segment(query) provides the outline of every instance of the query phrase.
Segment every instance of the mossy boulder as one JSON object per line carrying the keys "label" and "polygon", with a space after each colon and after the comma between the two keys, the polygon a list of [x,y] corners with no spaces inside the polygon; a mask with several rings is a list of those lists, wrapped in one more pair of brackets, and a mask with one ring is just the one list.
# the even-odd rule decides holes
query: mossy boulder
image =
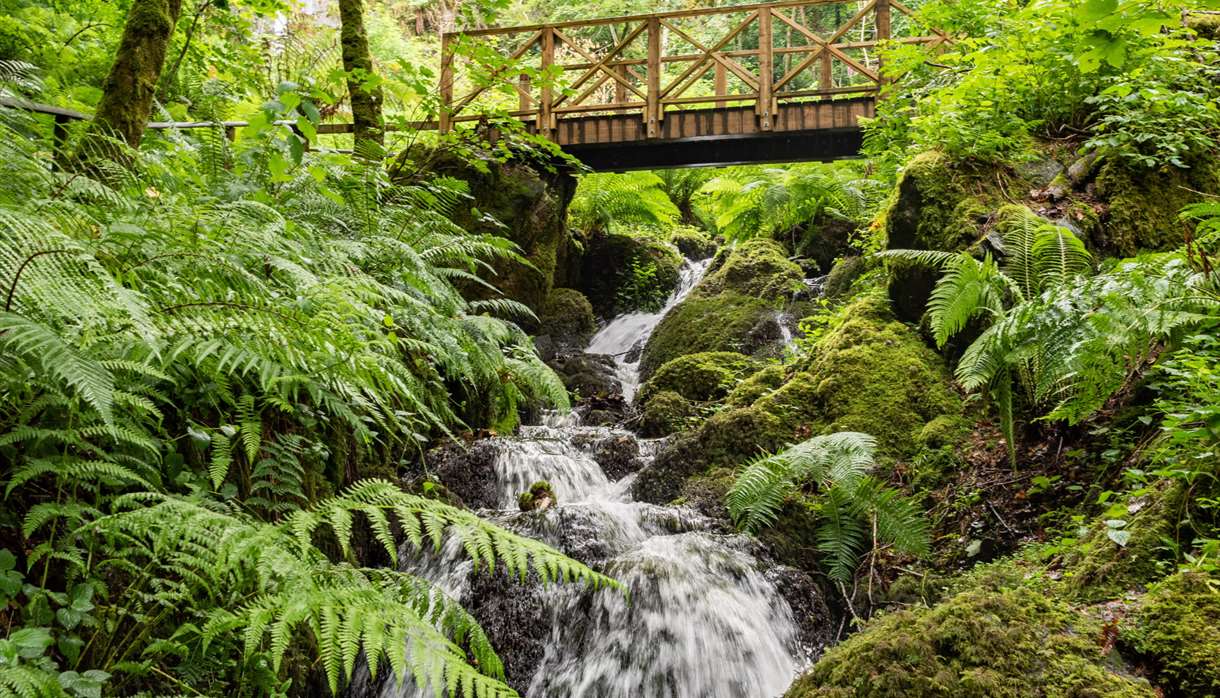
{"label": "mossy boulder", "polygon": [[850,295],[853,284],[874,265],[868,259],[858,256],[853,256],[840,259],[832,266],[823,283],[822,296],[830,300],[844,299]]}
{"label": "mossy boulder", "polygon": [[678,357],[694,353],[732,351],[750,355],[762,355],[774,350],[783,334],[778,318],[778,312],[802,284],[803,274],[799,266],[788,260],[782,247],[772,240],[753,240],[731,249],[723,249],[717,255],[704,278],[688,297],[668,312],[652,333],[642,353],[640,366],[641,376],[646,379],[664,364]]}
{"label": "mossy boulder", "polygon": [[692,296],[708,298],[727,291],[769,300],[780,300],[789,297],[793,292],[802,288],[803,273],[800,266],[788,259],[786,251],[778,242],[762,239],[755,239],[743,243],[732,249],[723,250],[717,256],[704,279],[692,292]]}
{"label": "mossy boulder", "polygon": [[[1120,529],[1115,529],[1104,519],[1096,520],[1082,539],[1066,553],[1064,560],[1064,579],[1073,597],[1087,601],[1098,601],[1115,598],[1151,583],[1160,576],[1160,567],[1167,554],[1162,541],[1175,539],[1186,494],[1179,483],[1162,482],[1142,498],[1131,503],[1137,510]],[[1121,533],[1124,544],[1120,545],[1111,536],[1112,531]]]}
{"label": "mossy boulder", "polygon": [[[909,161],[901,172],[893,194],[876,224],[884,228],[887,249],[910,249],[956,251],[968,248],[980,238],[982,227],[992,209],[986,198],[967,188],[968,178],[959,172],[955,163],[942,153],[931,151],[916,156]],[[921,318],[936,278],[934,271],[916,267],[904,267],[895,270],[890,281],[889,290],[896,314],[903,320],[915,322]]]}
{"label": "mossy boulder", "polygon": [[[517,244],[528,264],[513,260],[496,260],[492,265],[495,273],[487,278],[504,296],[519,301],[540,315],[557,276],[564,276],[561,267],[573,244],[566,227],[567,208],[575,191],[576,182],[567,169],[532,162],[524,157],[501,161],[480,151],[433,148],[407,154],[432,175],[452,177],[466,182],[473,200],[469,206],[454,207],[453,222],[468,232],[504,236]],[[496,294],[480,286],[471,285],[463,291],[470,297],[490,297]]]}
{"label": "mossy boulder", "polygon": [[1182,229],[1177,217],[1181,208],[1200,199],[1200,194],[1220,194],[1220,167],[1215,160],[1200,162],[1190,169],[1167,167],[1157,171],[1137,170],[1117,161],[1107,161],[1102,164],[1095,181],[1096,193],[1106,204],[1101,226],[1094,235],[1093,246],[1107,255],[1132,256],[1141,251],[1170,249],[1183,244]]}
{"label": "mossy boulder", "polygon": [[642,402],[647,402],[654,394],[664,391],[672,391],[691,401],[708,402],[722,399],[744,379],[758,371],[763,366],[760,361],[736,352],[703,352],[679,357],[661,366],[641,388],[637,398]]}
{"label": "mossy boulder", "polygon": [[928,423],[945,416],[955,417],[961,414],[961,401],[953,388],[950,374],[942,358],[924,344],[916,331],[896,319],[887,302],[876,294],[859,298],[845,309],[845,320],[819,340],[807,370],[816,386],[816,398],[824,432],[859,431],[876,436],[882,453],[898,457],[910,456],[918,446],[921,434]]}
{"label": "mossy boulder", "polygon": [[1176,574],[1156,584],[1139,601],[1135,610],[1120,623],[1120,640],[1123,646],[1143,659],[1153,670],[1157,683],[1164,687],[1168,696],[1220,696],[1220,579],[1201,572],[1187,572]]}
{"label": "mossy boulder", "polygon": [[740,382],[725,398],[725,404],[735,407],[746,407],[752,404],[760,398],[782,386],[786,378],[785,369],[778,363],[769,365]]}
{"label": "mossy boulder", "polygon": [[713,256],[716,250],[716,244],[706,231],[690,226],[676,226],[669,234],[669,240],[685,258],[696,260],[702,260]]}
{"label": "mossy boulder", "polygon": [[[876,436],[884,461],[908,457],[919,451],[930,423],[946,417],[954,424],[963,411],[944,361],[921,341],[917,332],[894,318],[884,297],[866,296],[848,306],[844,321],[820,340],[807,366],[799,366],[790,374],[770,367],[741,383],[725,400],[731,407],[715,413],[697,430],[675,435],[637,479],[633,491],[640,500],[662,503],[675,497],[685,479],[714,467],[733,467],[762,452],[772,452],[815,435],[840,431],[862,431]],[[933,430],[952,431],[943,419]]]}
{"label": "mossy boulder", "polygon": [[1190,28],[1196,32],[1199,37],[1220,41],[1220,14],[1215,13],[1197,12],[1192,12],[1185,15],[1185,24]]}
{"label": "mossy boulder", "polygon": [[554,345],[561,347],[581,347],[586,344],[596,328],[591,304],[581,292],[571,288],[555,288],[548,294],[540,316],[539,334],[548,336]]}
{"label": "mossy boulder", "polygon": [[989,698],[1153,698],[1157,694],[1146,681],[1129,675],[1111,664],[1099,641],[1102,636],[1102,623],[1028,588],[977,590],[963,592],[931,608],[897,611],[868,622],[860,632],[827,652],[811,671],[794,683],[784,698],[914,698],[951,696]]}
{"label": "mossy boulder", "polygon": [[647,234],[611,233],[597,231],[585,242],[579,277],[575,282],[590,301],[596,315],[605,318],[637,310],[658,310],[678,285],[683,258],[673,246],[658,238]]}
{"label": "mossy boulder", "polygon": [[641,435],[652,438],[666,436],[684,428],[696,410],[689,400],[678,393],[668,390],[653,393],[649,399],[642,403],[639,430]]}

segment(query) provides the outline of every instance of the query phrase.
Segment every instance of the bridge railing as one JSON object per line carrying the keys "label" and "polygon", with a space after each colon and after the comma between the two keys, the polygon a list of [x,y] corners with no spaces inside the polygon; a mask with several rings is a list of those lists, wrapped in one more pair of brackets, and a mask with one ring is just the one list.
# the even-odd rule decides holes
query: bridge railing
{"label": "bridge railing", "polygon": [[523,119],[543,134],[553,134],[561,120],[596,114],[640,114],[648,138],[657,137],[667,111],[753,105],[760,130],[770,130],[780,102],[820,100],[877,93],[883,81],[879,48],[887,42],[939,45],[950,41],[944,33],[917,25],[912,11],[898,0],[792,0],[776,2],[507,28],[495,28],[447,33],[442,42],[440,130],[446,132],[459,122],[482,119],[490,111]]}

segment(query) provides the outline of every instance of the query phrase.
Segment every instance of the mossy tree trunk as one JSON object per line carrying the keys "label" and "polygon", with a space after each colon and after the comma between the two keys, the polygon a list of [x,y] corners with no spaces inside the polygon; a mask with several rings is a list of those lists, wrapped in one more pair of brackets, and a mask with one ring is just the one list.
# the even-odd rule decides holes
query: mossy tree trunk
{"label": "mossy tree trunk", "polygon": [[362,142],[373,142],[380,146],[384,144],[384,127],[382,109],[383,94],[381,88],[373,83],[374,71],[363,19],[363,0],[339,0],[341,27],[341,47],[343,66],[346,73],[354,124],[354,138],[358,151]]}
{"label": "mossy tree trunk", "polygon": [[163,69],[169,43],[181,11],[182,0],[133,0],[111,70],[103,85],[103,94],[95,113],[95,118],[83,147],[102,142],[100,138],[111,137],[120,138],[132,147],[138,147],[150,117],[157,85]]}

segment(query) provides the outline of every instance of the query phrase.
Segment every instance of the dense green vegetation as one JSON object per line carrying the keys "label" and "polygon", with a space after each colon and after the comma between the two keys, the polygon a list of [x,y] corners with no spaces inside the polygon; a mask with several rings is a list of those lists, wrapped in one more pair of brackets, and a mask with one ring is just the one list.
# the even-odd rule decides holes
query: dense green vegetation
{"label": "dense green vegetation", "polygon": [[[0,696],[295,695],[342,691],[364,667],[455,696],[512,696],[501,659],[474,614],[398,564],[448,547],[486,571],[535,580],[615,587],[598,569],[480,518],[454,497],[425,455],[436,444],[512,432],[545,409],[606,415],[643,435],[668,437],[630,486],[638,500],[685,504],[755,537],[771,558],[817,579],[841,639],[790,689],[789,696],[1220,695],[1220,189],[1220,7],[1214,0],[940,1],[912,2],[922,20],[954,36],[946,46],[887,45],[881,59],[890,81],[859,161],[590,175],[548,142],[507,126],[492,143],[479,128],[441,137],[410,125],[436,115],[438,33],[454,28],[650,11],[707,4],[341,1],[320,11],[275,0],[0,0],[0,94],[94,113],[53,149],[47,116],[0,108]],[[581,351],[602,321],[628,312],[660,310],[678,284],[684,259],[709,260],[707,274],[638,349],[641,389],[630,407]],[[519,495],[523,513],[558,506],[555,487],[541,480]],[[204,122],[202,129],[145,129],[163,118]],[[331,121],[356,122],[355,136],[318,133]],[[223,119],[247,120],[230,138]]]}

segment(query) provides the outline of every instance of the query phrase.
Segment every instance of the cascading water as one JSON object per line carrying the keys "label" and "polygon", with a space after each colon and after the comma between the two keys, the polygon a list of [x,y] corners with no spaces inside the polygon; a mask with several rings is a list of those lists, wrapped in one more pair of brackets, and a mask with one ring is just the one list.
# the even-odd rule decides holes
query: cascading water
{"label": "cascading water", "polygon": [[662,309],[654,313],[637,312],[620,315],[594,335],[586,351],[591,354],[604,354],[614,357],[617,369],[617,378],[621,381],[624,400],[631,402],[639,385],[639,365],[640,353],[649,335],[666,313],[684,299],[703,276],[711,262],[711,258],[699,261],[687,260],[680,271],[679,285]]}
{"label": "cascading water", "polygon": [[[686,508],[633,502],[630,493],[633,474],[612,482],[586,448],[598,438],[633,438],[625,432],[577,425],[569,418],[522,429],[520,436],[495,438],[499,511],[483,513],[499,523],[570,551],[575,540],[584,560],[623,583],[626,592],[610,589],[592,591],[577,585],[552,585],[540,591],[550,634],[524,694],[530,698],[773,698],[782,694],[806,661],[791,608],[751,554],[748,538],[718,532],[716,522]],[[634,314],[615,319],[592,340],[589,351],[615,354],[625,391],[638,383],[638,357],[627,354],[645,340],[664,312],[653,314]],[[458,549],[410,570],[429,578],[458,598],[471,594]],[[542,512],[515,512],[517,495],[539,479],[552,483],[559,504]],[[694,286],[708,266],[706,262],[686,265],[682,284],[665,308],[670,309]],[[429,689],[401,688],[384,684],[380,698],[432,695]],[[646,462],[655,451],[655,442],[641,442],[640,455]]]}

